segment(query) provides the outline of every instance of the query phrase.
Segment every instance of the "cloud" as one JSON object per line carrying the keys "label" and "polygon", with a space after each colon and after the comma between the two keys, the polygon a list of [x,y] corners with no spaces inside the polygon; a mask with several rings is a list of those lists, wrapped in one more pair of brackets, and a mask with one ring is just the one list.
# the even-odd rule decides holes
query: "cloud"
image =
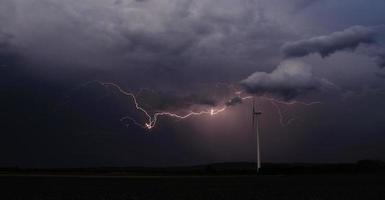
{"label": "cloud", "polygon": [[324,79],[317,78],[312,74],[311,67],[305,63],[301,61],[297,60],[286,60],[281,63],[275,70],[270,73],[262,72],[256,72],[251,75],[247,78],[241,82],[241,86],[243,86],[247,92],[254,94],[261,95],[270,95],[275,96],[281,98],[285,100],[290,100],[299,96],[307,94],[314,91],[321,90],[325,88],[330,87],[331,83]]}
{"label": "cloud", "polygon": [[374,59],[376,63],[380,68],[384,68],[385,66],[385,48],[383,46],[378,45],[374,45],[365,48],[360,52],[373,58],[375,58]]}
{"label": "cloud", "polygon": [[3,32],[0,28],[0,51],[4,51],[9,50],[9,49],[12,45],[12,43],[13,35],[4,31]]}
{"label": "cloud", "polygon": [[[181,68],[185,66],[220,66],[224,61],[228,65],[222,68],[241,65],[245,67],[245,62],[251,63],[262,57],[277,57],[278,48],[289,34],[286,29],[263,16],[257,1],[253,0],[239,3],[229,0],[220,0],[215,2],[204,0],[161,0],[157,1],[149,0],[142,1],[126,0],[84,0],[80,1],[66,0],[34,0],[28,1],[18,0],[7,3],[7,7],[12,7],[19,12],[9,12],[0,22],[0,26],[5,27],[13,33],[17,42],[24,45],[23,53],[34,60],[42,61],[49,66],[56,64],[64,66],[106,68],[118,68],[167,67],[171,65]],[[0,3],[0,10],[5,7],[5,3]]]}
{"label": "cloud", "polygon": [[353,26],[339,32],[335,32],[328,35],[319,36],[308,39],[301,40],[293,42],[287,42],[282,46],[282,50],[286,57],[290,58],[295,57],[301,57],[306,56],[313,53],[319,53],[322,57],[326,57],[338,51],[347,50],[354,50],[361,44],[370,44],[375,43],[375,31],[373,28],[361,26]]}
{"label": "cloud", "polygon": [[234,97],[229,100],[224,104],[227,106],[234,106],[238,104],[241,104],[242,102],[242,98],[237,96],[238,97]]}
{"label": "cloud", "polygon": [[295,0],[293,1],[295,6],[293,10],[291,11],[293,12],[297,12],[307,8],[308,7],[309,7],[316,3],[320,2],[320,0]]}
{"label": "cloud", "polygon": [[376,72],[375,75],[380,78],[385,79],[385,74],[383,73]]}
{"label": "cloud", "polygon": [[377,58],[377,64],[382,68],[384,68],[385,66],[385,55],[379,55]]}
{"label": "cloud", "polygon": [[216,106],[217,102],[217,100],[212,97],[207,96],[209,95],[200,94],[196,93],[196,94],[183,95],[176,96],[178,95],[173,95],[169,94],[169,95],[162,94],[159,96],[160,100],[159,103],[161,104],[159,108],[162,109],[170,109],[168,108],[175,109],[180,109],[189,108],[193,106],[199,105],[204,106],[208,106],[213,107],[211,106]]}
{"label": "cloud", "polygon": [[377,65],[381,68],[385,68],[385,48],[381,47],[378,48],[378,49],[373,52],[369,53],[368,55],[374,58],[375,61]]}
{"label": "cloud", "polygon": [[163,92],[158,92],[150,90],[146,90],[137,95],[137,98],[146,105],[150,105],[150,109],[163,110],[179,110],[190,109],[195,106],[209,107],[213,107],[217,105],[219,101],[217,97],[208,94],[202,91],[189,91],[183,94],[177,91]]}
{"label": "cloud", "polygon": [[16,61],[18,57],[16,52],[15,51],[15,47],[12,41],[13,37],[11,34],[5,32],[0,30],[0,67],[4,67],[8,66],[12,64]]}

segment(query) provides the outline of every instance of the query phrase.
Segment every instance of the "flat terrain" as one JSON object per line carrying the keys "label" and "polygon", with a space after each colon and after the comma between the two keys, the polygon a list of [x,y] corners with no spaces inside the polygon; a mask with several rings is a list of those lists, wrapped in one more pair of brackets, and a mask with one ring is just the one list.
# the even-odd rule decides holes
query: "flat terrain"
{"label": "flat terrain", "polygon": [[342,199],[385,199],[385,175],[366,174],[356,175],[349,174],[331,175],[319,174],[321,175],[305,175],[271,176],[267,175],[257,176],[163,176],[116,176],[110,177],[104,176],[76,176],[12,175],[0,175],[0,200],[17,199],[40,200],[89,200],[148,200],[153,199],[184,200],[195,199],[193,200],[208,199],[212,200],[221,199],[237,200],[248,199],[272,200],[289,199],[303,200]]}

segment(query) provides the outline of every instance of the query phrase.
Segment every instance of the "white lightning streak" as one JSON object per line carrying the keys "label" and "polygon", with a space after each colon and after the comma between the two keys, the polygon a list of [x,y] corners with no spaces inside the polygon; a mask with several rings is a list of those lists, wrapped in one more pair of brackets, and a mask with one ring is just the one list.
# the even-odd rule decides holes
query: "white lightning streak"
{"label": "white lightning streak", "polygon": [[148,119],[146,123],[142,124],[139,123],[132,118],[127,116],[122,118],[121,120],[128,119],[132,121],[136,124],[148,129],[150,129],[154,128],[158,120],[158,117],[163,116],[176,117],[174,118],[184,119],[192,116],[201,115],[215,115],[220,113],[226,110],[225,106],[219,109],[216,109],[212,108],[208,110],[198,111],[200,112],[191,111],[188,113],[184,115],[180,115],[175,113],[169,112],[157,112],[152,115],[151,115],[142,107],[140,105],[137,100],[135,95],[124,90],[118,85],[114,83],[108,82],[102,82],[98,81],[98,83],[104,86],[111,86],[115,88],[120,92],[123,94],[132,98],[134,102],[136,109],[140,111],[146,115]]}
{"label": "white lightning streak", "polygon": [[[218,109],[213,108],[204,110],[198,112],[194,111],[190,111],[186,114],[183,115],[171,112],[156,112],[152,115],[145,109],[142,106],[138,101],[137,98],[145,90],[155,93],[155,91],[147,88],[143,88],[136,94],[128,92],[123,89],[118,85],[112,82],[91,81],[84,84],[80,85],[77,89],[85,86],[91,83],[97,83],[105,87],[113,87],[119,91],[123,95],[131,97],[135,105],[135,108],[140,111],[146,116],[147,120],[144,124],[137,121],[133,118],[129,116],[122,117],[120,120],[122,121],[129,120],[133,122],[134,124],[147,129],[151,129],[155,127],[157,123],[160,116],[166,116],[181,119],[185,119],[193,116],[206,115],[210,115],[212,116],[220,113],[226,110],[228,106],[225,105]],[[277,111],[279,117],[279,121],[282,126],[287,126],[291,124],[295,119],[295,118],[284,120],[284,114],[281,109],[279,105],[291,106],[294,105],[310,106],[322,103],[318,101],[311,102],[293,101],[283,101],[268,97],[262,96],[260,99],[268,101],[272,104]],[[234,91],[235,95],[241,99],[242,101],[252,99],[254,96],[241,96],[242,92],[241,90],[237,90],[233,85],[229,84],[221,83],[216,84],[218,85],[224,85]],[[66,104],[69,100],[65,102]]]}
{"label": "white lightning streak", "polygon": [[[285,121],[284,119],[284,115],[281,109],[278,104],[280,104],[288,106],[294,105],[311,106],[317,104],[321,104],[321,102],[317,101],[311,102],[293,101],[285,102],[287,101],[281,101],[273,98],[265,97],[259,97],[260,99],[268,101],[276,108],[279,117],[279,121],[281,125],[285,127],[291,124],[295,119],[296,118],[291,118]],[[253,98],[253,96],[244,96],[246,97],[237,96],[239,97],[243,100],[245,100]],[[242,93],[240,91],[236,93],[239,95]]]}
{"label": "white lightning streak", "polygon": [[317,104],[321,104],[321,102],[317,101],[311,102],[293,101],[287,102],[274,99],[272,98],[264,97],[262,98],[271,102],[271,103],[276,109],[279,116],[279,120],[281,125],[285,127],[285,126],[289,126],[295,119],[296,118],[291,118],[285,121],[284,118],[284,116],[281,109],[278,104],[289,106],[298,104],[304,106],[311,106]]}

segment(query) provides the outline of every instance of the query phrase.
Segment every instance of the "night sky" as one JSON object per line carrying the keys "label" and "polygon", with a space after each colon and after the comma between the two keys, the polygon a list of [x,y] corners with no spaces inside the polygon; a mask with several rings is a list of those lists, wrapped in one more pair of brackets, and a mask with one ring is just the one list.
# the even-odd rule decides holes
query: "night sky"
{"label": "night sky", "polygon": [[[255,136],[251,131],[251,100],[245,97],[255,96],[258,110],[263,112],[260,121],[263,162],[353,162],[363,159],[385,159],[385,1],[377,0],[239,0],[1,0],[0,8],[0,167],[89,167],[112,166],[163,166],[203,164],[217,162],[256,161]],[[184,116],[191,112],[204,113],[181,119],[174,116],[158,116],[156,123],[152,121],[155,114],[165,112]],[[134,98],[127,93],[134,94],[141,110],[136,108]],[[154,125],[149,131],[145,123]]]}

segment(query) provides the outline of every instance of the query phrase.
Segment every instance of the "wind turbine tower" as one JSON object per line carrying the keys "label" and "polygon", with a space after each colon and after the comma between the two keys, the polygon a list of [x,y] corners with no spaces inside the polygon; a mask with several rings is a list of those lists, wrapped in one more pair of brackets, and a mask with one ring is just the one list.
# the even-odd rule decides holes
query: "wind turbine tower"
{"label": "wind turbine tower", "polygon": [[252,108],[252,132],[255,133],[256,133],[256,138],[257,156],[256,160],[257,162],[257,173],[258,173],[261,167],[260,149],[260,142],[259,129],[258,116],[262,114],[262,112],[258,111],[256,111],[255,104],[255,97],[253,97]]}

